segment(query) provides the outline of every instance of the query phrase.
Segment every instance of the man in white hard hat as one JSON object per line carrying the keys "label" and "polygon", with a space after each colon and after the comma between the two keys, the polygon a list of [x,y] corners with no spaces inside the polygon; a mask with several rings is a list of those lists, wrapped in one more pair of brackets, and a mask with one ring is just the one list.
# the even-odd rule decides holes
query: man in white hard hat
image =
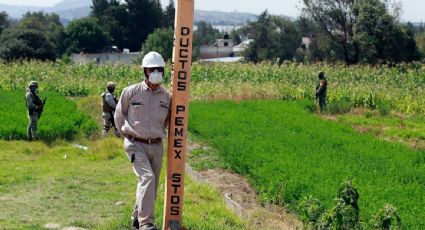
{"label": "man in white hard hat", "polygon": [[143,66],[144,80],[138,84],[132,85],[124,89],[117,104],[115,114],[115,124],[121,135],[125,137],[124,144],[124,148],[133,166],[133,169],[138,179],[136,195],[136,202],[132,216],[132,221],[133,229],[148,230],[156,230],[154,223],[154,206],[162,163],[163,149],[163,144],[162,140],[166,135],[166,129],[168,126],[171,102],[171,94],[164,89],[161,85],[164,73],[165,63],[161,55],[156,52],[149,52],[143,59],[142,68]]}
{"label": "man in white hard hat", "polygon": [[114,93],[116,86],[114,82],[108,82],[106,87],[107,91],[102,93],[102,96],[101,94],[103,104],[102,105],[102,115],[104,122],[104,126],[102,132],[102,136],[105,137],[112,126],[114,129],[115,135],[119,137],[119,133],[115,125],[114,118],[115,108],[116,110],[117,99]]}

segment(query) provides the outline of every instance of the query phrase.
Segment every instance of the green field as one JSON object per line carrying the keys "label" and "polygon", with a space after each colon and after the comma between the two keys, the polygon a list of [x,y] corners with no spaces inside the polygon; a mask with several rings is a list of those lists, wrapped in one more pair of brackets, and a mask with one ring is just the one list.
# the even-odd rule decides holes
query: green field
{"label": "green field", "polygon": [[[91,135],[100,131],[101,117],[100,95],[70,99],[60,94],[40,92],[41,98],[48,97],[45,110],[39,122],[39,134],[43,142],[30,142],[8,139],[25,139],[27,121],[24,97],[22,91],[0,91],[0,95],[3,99],[0,109],[0,137],[7,140],[0,140],[0,220],[0,229],[8,230],[13,229],[46,229],[42,226],[48,223],[56,223],[63,227],[70,226],[107,230],[130,229],[130,211],[134,204],[134,195],[137,181],[123,149],[122,139],[110,138],[99,140],[97,135]],[[189,177],[185,181],[184,225],[189,229],[229,229],[244,229],[242,221],[226,208],[218,191],[208,185],[193,182]],[[164,186],[164,172],[162,172],[160,186],[155,214],[157,225],[162,226]],[[73,144],[79,144],[89,148],[84,150]],[[121,205],[115,204],[122,201]]]}
{"label": "green field", "polygon": [[308,103],[298,102],[271,101],[260,100],[236,102],[223,101],[217,102],[192,102],[190,113],[190,132],[199,140],[205,142],[215,148],[227,167],[247,177],[253,184],[264,201],[284,204],[294,210],[301,198],[312,195],[320,200],[329,208],[332,204],[340,183],[350,178],[360,193],[360,210],[362,219],[366,221],[387,203],[395,205],[406,229],[425,229],[425,203],[423,194],[425,194],[425,152],[413,150],[402,144],[394,144],[379,140],[370,134],[360,134],[349,126],[329,121],[323,121],[319,116],[311,114],[304,109]]}
{"label": "green field", "polygon": [[[191,78],[191,98],[203,100],[224,99],[233,99],[237,100],[255,98],[266,98],[292,100],[305,99],[313,99],[317,78],[317,71],[325,71],[329,82],[328,99],[330,103],[347,103],[351,106],[376,108],[383,106],[407,114],[425,114],[425,66],[421,64],[406,64],[391,68],[384,67],[354,66],[346,68],[342,66],[288,64],[280,66],[265,63],[256,65],[238,63],[230,64],[208,64],[194,63]],[[76,96],[99,95],[104,89],[106,82],[113,81],[117,82],[118,91],[131,84],[139,82],[142,78],[141,70],[139,66],[68,65],[55,63],[25,62],[24,63],[0,64],[0,89],[11,90],[24,90],[30,80],[39,80],[41,90],[57,92],[67,96]],[[170,68],[166,68],[166,81],[169,82]]]}
{"label": "green field", "polygon": [[[425,204],[422,197],[425,192],[425,161],[423,124],[425,111],[425,66],[419,64],[401,65],[394,68],[362,66],[349,67],[320,65],[307,66],[292,64],[280,66],[265,63],[257,65],[240,64],[206,64],[194,63],[191,88],[190,131],[194,140],[212,146],[212,151],[196,151],[189,158],[196,168],[225,167],[243,175],[254,185],[263,201],[279,204],[296,211],[299,201],[308,196],[317,197],[328,208],[332,206],[339,184],[349,178],[360,192],[360,210],[363,223],[387,203],[396,206],[406,229],[425,229]],[[35,62],[0,64],[0,137],[0,146],[13,146],[0,150],[0,226],[6,229],[40,229],[46,222],[55,222],[65,226],[73,225],[93,229],[126,229],[134,193],[135,180],[127,161],[122,155],[122,143],[116,139],[97,140],[101,124],[101,94],[107,81],[115,81],[118,86],[117,95],[125,86],[141,81],[139,66],[82,66]],[[204,185],[197,184],[188,180],[184,222],[187,229],[245,229],[240,221],[225,208],[218,192]],[[39,123],[39,135],[44,142],[29,143],[15,140],[25,138],[27,122],[24,95],[28,82],[33,79],[39,80],[41,98],[48,97],[45,112]],[[328,104],[329,120],[311,113],[317,74],[319,70],[326,71],[329,83]],[[89,146],[89,151],[80,150],[72,145],[76,142]],[[162,206],[158,204],[156,212],[157,220],[161,220]],[[355,107],[366,112],[359,115],[352,113]],[[123,206],[115,206],[117,201],[125,201]],[[27,211],[25,204],[32,206],[31,212]],[[169,77],[164,86],[169,87]],[[158,202],[162,205],[162,193]]]}
{"label": "green field", "polygon": [[360,114],[352,114],[356,112],[355,110],[353,113],[343,114],[335,116],[337,122],[348,125],[353,127],[361,133],[370,133],[382,139],[393,142],[401,142],[415,149],[425,150],[425,116],[408,116],[395,113],[384,116],[368,111],[366,111]]}
{"label": "green field", "polygon": [[[86,145],[90,149],[84,150],[77,148],[68,142],[57,142],[51,146],[40,142],[4,141],[0,140],[0,202],[0,229],[9,230],[14,229],[41,230],[46,223],[57,223],[63,227],[70,226],[105,230],[130,229],[130,211],[134,204],[134,195],[138,178],[134,174],[130,163],[124,153],[121,139],[115,138],[109,138],[104,140],[96,141],[81,140],[80,144]],[[236,229],[244,229],[242,222],[226,208],[218,191],[204,184],[194,183],[189,177],[185,181],[184,225],[189,229],[231,230]],[[164,180],[165,176],[163,171],[161,178],[159,193],[155,213],[157,225],[161,226],[162,222],[164,187]],[[124,202],[120,205],[116,205],[117,202]]]}
{"label": "green field", "polygon": [[[95,121],[89,118],[90,117],[77,110],[77,106],[76,103],[57,93],[47,93],[41,92],[40,94],[43,99],[47,96],[46,106],[38,125],[37,135],[38,135],[40,139],[51,142],[56,139],[62,139],[71,140],[80,137],[88,136],[96,132],[98,132],[99,128]],[[0,90],[0,95],[1,99],[0,104],[0,139],[12,140],[21,139],[26,139],[26,133],[28,122],[27,112],[25,98],[25,91],[6,91]]]}

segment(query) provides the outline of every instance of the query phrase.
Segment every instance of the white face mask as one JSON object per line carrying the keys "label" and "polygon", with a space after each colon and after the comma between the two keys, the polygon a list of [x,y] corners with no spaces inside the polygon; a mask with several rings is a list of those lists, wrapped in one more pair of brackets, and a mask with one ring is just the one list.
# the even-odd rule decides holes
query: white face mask
{"label": "white face mask", "polygon": [[155,70],[155,71],[149,74],[149,82],[153,84],[160,84],[162,82],[163,78],[162,73],[157,70]]}

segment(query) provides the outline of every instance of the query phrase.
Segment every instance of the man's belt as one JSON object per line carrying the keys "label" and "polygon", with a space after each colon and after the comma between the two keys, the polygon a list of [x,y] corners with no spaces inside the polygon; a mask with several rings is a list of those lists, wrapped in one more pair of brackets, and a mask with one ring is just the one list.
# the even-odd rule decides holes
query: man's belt
{"label": "man's belt", "polygon": [[129,135],[125,135],[126,138],[132,141],[136,141],[148,144],[154,144],[158,143],[162,141],[162,138],[146,139],[144,139],[136,137]]}

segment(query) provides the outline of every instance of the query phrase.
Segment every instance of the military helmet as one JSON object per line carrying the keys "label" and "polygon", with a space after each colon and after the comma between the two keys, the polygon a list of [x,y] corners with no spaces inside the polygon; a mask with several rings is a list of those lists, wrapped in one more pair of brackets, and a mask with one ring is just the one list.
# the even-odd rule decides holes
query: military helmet
{"label": "military helmet", "polygon": [[29,86],[29,87],[34,86],[38,87],[38,82],[33,80],[34,81],[30,81]]}
{"label": "military helmet", "polygon": [[107,88],[111,88],[115,89],[116,86],[114,82],[108,82],[107,84]]}

